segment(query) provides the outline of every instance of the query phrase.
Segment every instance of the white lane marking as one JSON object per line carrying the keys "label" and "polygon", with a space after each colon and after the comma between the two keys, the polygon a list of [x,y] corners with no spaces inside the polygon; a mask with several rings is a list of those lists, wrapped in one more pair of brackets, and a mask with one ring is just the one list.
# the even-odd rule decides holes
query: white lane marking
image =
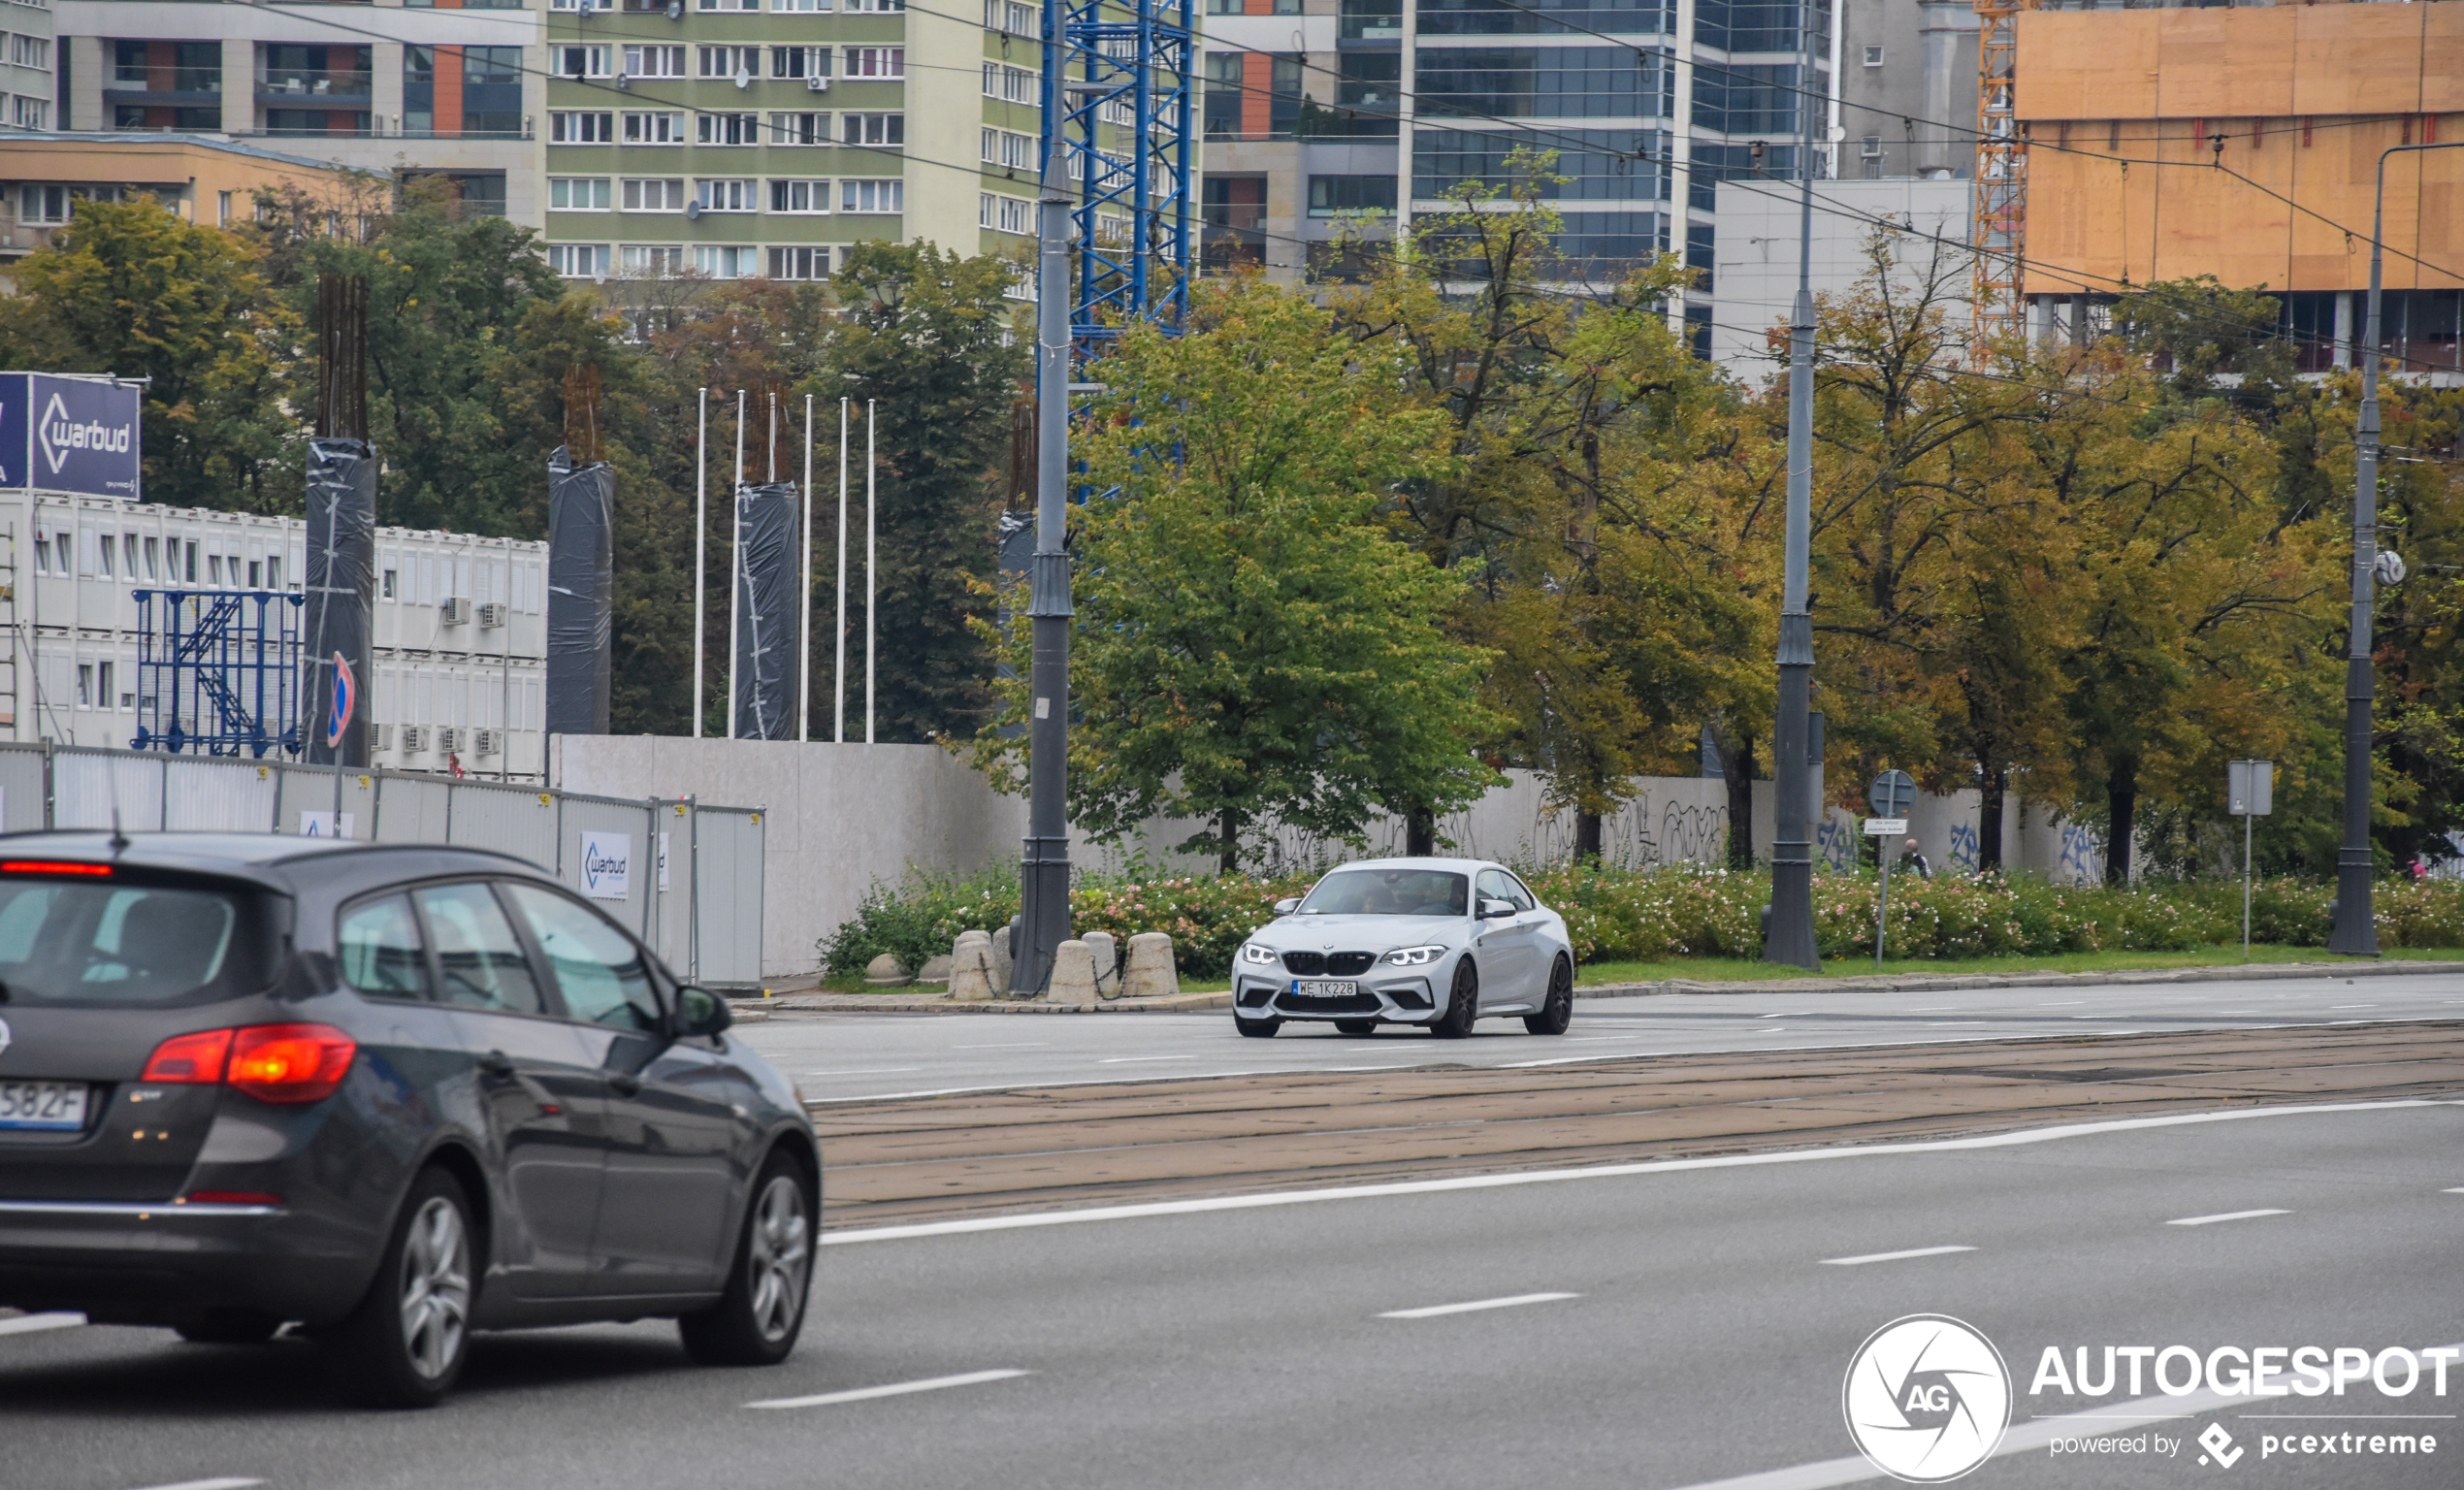
{"label": "white lane marking", "polygon": [[2389,1101],[2225,1110],[2066,1124],[1958,1139],[1715,1156],[1259,1193],[854,1229],[824,1234],[824,1245],[843,1245],[1356,1199],[1368,1199],[1719,1169],[2009,1148],[2119,1132],[2265,1118],[2464,1106],[2464,1099],[2398,1099]]}
{"label": "white lane marking", "polygon": [[1199,1058],[1196,1054],[1173,1054],[1137,1057],[1108,1057],[1099,1059],[1099,1063],[1136,1063],[1165,1061],[1187,1060]]}
{"label": "white lane marking", "polygon": [[239,1490],[264,1484],[265,1480],[249,1477],[215,1477],[146,1487],[146,1490]]}
{"label": "white lane marking", "polygon": [[991,1050],[1044,1048],[1050,1048],[1051,1042],[1030,1042],[1028,1043],[986,1044],[961,1045],[953,1048],[959,1050]]}
{"label": "white lane marking", "polygon": [[1903,1012],[1944,1012],[1955,1008],[1958,1006],[1921,1006],[1909,1009]]}
{"label": "white lane marking", "polygon": [[2365,1009],[2379,1007],[2374,1003],[2361,1003],[2331,1006],[2331,1010],[2341,1011],[2346,1010]]}
{"label": "white lane marking", "polygon": [[2448,1188],[2444,1193],[2460,1194],[2464,1194],[2464,1186]]}
{"label": "white lane marking", "polygon": [[2198,1226],[2214,1223],[2290,1214],[2286,1209],[2256,1209],[2232,1213],[2219,1214],[2168,1220],[2165,1224],[2177,1226]]}
{"label": "white lane marking", "polygon": [[1543,1292],[1463,1303],[1386,1312],[1379,1314],[1379,1318],[1417,1319],[1578,1298],[1579,1294],[1568,1292]]}
{"label": "white lane marking", "polygon": [[2074,1007],[2082,1005],[2086,1001],[2075,1000],[2071,1001],[2057,1001],[2038,1004],[2034,1007],[2044,1008]]}
{"label": "white lane marking", "polygon": [[84,1325],[87,1319],[81,1312],[41,1312],[0,1320],[0,1336],[31,1333]]}
{"label": "white lane marking", "polygon": [[904,1074],[922,1070],[925,1068],[860,1068],[856,1069],[811,1071],[799,1072],[800,1076],[815,1077],[882,1074]]}
{"label": "white lane marking", "polygon": [[864,1401],[982,1383],[1022,1377],[1031,1373],[1017,1369],[997,1369],[879,1386],[805,1396],[756,1401],[743,1405],[748,1409],[796,1409]]}
{"label": "white lane marking", "polygon": [[1971,1251],[1975,1250],[1975,1247],[1961,1245],[1947,1245],[1879,1253],[1821,1259],[1823,1265],[1849,1266]]}

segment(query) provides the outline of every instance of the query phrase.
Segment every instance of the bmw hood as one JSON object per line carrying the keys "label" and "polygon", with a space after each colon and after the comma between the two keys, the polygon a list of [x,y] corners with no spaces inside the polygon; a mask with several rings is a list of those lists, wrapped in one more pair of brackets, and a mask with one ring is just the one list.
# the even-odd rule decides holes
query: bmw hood
{"label": "bmw hood", "polygon": [[1278,951],[1359,951],[1380,954],[1399,948],[1421,945],[1459,946],[1468,935],[1469,918],[1457,917],[1369,915],[1297,915],[1281,918],[1252,932],[1249,941]]}

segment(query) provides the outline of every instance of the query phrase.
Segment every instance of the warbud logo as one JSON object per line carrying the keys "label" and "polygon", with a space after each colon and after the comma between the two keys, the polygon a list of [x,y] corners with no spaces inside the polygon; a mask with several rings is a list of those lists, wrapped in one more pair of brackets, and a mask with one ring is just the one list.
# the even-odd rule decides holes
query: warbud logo
{"label": "warbud logo", "polygon": [[1896,1319],[1869,1336],[1851,1360],[1843,1387],[1843,1409],[1850,1435],[1865,1457],[1885,1474],[1911,1483],[1939,1483],[1965,1475],[1993,1454],[2008,1425],[2013,1394],[2008,1371],[1997,1349],[1977,1329],[1950,1316],[1920,1314]]}
{"label": "warbud logo", "polygon": [[39,422],[38,439],[51,472],[56,475],[76,451],[89,450],[125,454],[130,450],[133,433],[129,425],[109,426],[98,420],[77,420],[68,413],[62,397],[54,392]]}

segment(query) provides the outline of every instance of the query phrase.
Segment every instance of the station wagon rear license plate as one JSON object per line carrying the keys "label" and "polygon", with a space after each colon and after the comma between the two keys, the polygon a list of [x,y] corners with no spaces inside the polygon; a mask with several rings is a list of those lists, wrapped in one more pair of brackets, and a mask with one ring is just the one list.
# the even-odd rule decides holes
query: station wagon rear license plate
{"label": "station wagon rear license plate", "polygon": [[89,1087],[78,1083],[0,1081],[0,1129],[78,1131],[84,1127]]}
{"label": "station wagon rear license plate", "polygon": [[1360,993],[1360,986],[1356,980],[1295,980],[1292,991],[1296,994],[1306,996],[1352,996]]}

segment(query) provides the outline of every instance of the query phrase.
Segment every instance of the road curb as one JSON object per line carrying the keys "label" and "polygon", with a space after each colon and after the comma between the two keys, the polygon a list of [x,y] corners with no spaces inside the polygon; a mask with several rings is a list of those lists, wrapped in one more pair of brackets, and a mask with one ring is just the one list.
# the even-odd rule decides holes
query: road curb
{"label": "road curb", "polygon": [[1937,991],[1981,988],[2013,988],[2298,980],[2332,976],[2347,978],[2464,974],[2464,961],[2369,961],[2349,963],[2275,963],[2076,973],[2049,972],[1997,975],[1930,974],[1709,982],[1682,980],[1577,987],[1576,999],[1685,994],[1723,994],[1880,991]]}
{"label": "road curb", "polygon": [[1231,1007],[1231,993],[1227,990],[1148,998],[1068,1003],[1015,999],[953,1002],[944,997],[887,998],[867,995],[792,994],[772,998],[732,1001],[740,1018],[749,1010],[765,1017],[772,1012],[808,1013],[879,1013],[951,1015],[1042,1015],[1176,1013]]}

